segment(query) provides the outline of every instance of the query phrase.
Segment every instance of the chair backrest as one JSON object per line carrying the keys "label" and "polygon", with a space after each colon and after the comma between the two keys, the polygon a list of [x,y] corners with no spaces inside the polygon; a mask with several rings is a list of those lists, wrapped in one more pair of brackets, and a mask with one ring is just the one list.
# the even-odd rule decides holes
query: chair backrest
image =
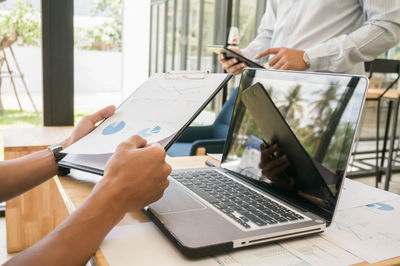
{"label": "chair backrest", "polygon": [[214,130],[214,137],[217,138],[226,138],[228,133],[230,122],[231,122],[232,114],[236,100],[237,92],[238,92],[238,88],[236,88],[232,93],[229,99],[224,104],[214,123],[213,122]]}

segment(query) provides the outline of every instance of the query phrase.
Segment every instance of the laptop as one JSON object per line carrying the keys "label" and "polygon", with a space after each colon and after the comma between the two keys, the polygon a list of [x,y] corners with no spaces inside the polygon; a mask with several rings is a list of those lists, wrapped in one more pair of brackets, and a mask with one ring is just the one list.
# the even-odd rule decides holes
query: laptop
{"label": "laptop", "polygon": [[333,221],[342,188],[357,127],[364,103],[369,79],[362,76],[255,69],[243,70],[236,101],[220,165],[202,168],[173,170],[169,178],[170,184],[161,199],[148,207],[147,213],[152,220],[178,248],[187,257],[201,257],[273,241],[323,232]]}

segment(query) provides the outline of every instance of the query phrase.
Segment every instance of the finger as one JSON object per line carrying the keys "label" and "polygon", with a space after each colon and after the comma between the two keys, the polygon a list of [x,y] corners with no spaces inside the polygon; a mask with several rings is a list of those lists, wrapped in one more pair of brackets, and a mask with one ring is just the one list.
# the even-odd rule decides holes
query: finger
{"label": "finger", "polygon": [[236,64],[228,68],[227,71],[230,73],[232,73],[236,75],[241,73],[244,67],[245,69],[246,65],[243,63],[239,63],[237,64]]}
{"label": "finger", "polygon": [[289,70],[290,68],[290,64],[286,63],[278,69],[283,70]]}
{"label": "finger", "polygon": [[226,60],[224,55],[223,54],[219,54],[218,56],[218,60],[222,63],[224,63]]}
{"label": "finger", "polygon": [[283,59],[279,61],[274,65],[273,66],[274,69],[279,69],[285,65],[286,63]]}
{"label": "finger", "polygon": [[127,141],[128,142],[132,145],[133,145],[133,148],[144,148],[146,146],[147,142],[147,140],[137,135],[134,135],[130,137]]}
{"label": "finger", "polygon": [[285,163],[286,161],[287,163],[287,158],[285,155],[281,157],[270,161],[262,170],[267,172],[279,167]]}
{"label": "finger", "polygon": [[271,158],[275,152],[279,151],[279,148],[277,144],[275,144],[270,147],[267,147],[265,144],[265,148],[262,148],[261,151],[261,159],[262,163],[264,161],[269,162]]}
{"label": "finger", "polygon": [[275,55],[270,59],[268,63],[269,63],[270,66],[274,66],[276,64],[281,60],[282,56],[282,54],[277,54]]}
{"label": "finger", "polygon": [[270,48],[266,50],[260,53],[260,54],[255,57],[255,59],[259,59],[267,55],[272,54],[276,54],[282,49],[280,48]]}
{"label": "finger", "polygon": [[244,63],[239,63],[241,64],[238,64],[234,66],[235,69],[234,73],[235,71],[235,75],[237,75],[241,73],[245,67],[246,67],[248,66]]}
{"label": "finger", "polygon": [[286,170],[290,165],[291,164],[287,161],[281,165],[280,166],[273,169],[266,174],[273,176],[278,176]]}
{"label": "finger", "polygon": [[88,116],[87,116],[90,121],[94,124],[102,120],[103,119],[107,118],[113,115],[116,109],[114,105],[110,105]]}
{"label": "finger", "polygon": [[164,148],[163,149],[159,143],[152,143],[150,146],[146,147],[145,148],[146,151],[151,153],[152,156],[151,157],[155,160],[153,161],[162,162],[165,160],[166,156],[166,152]]}

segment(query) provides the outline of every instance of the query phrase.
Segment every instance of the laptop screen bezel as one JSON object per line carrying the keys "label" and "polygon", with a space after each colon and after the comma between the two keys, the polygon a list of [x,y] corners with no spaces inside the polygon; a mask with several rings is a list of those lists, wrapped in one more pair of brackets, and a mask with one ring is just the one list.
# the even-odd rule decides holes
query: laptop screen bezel
{"label": "laptop screen bezel", "polygon": [[[307,75],[325,75],[343,77],[358,77],[364,82],[360,82],[354,87],[358,90],[362,89],[363,97],[360,110],[356,119],[357,123],[357,126],[353,135],[351,148],[348,153],[347,164],[349,163],[351,150],[353,149],[355,137],[358,133],[359,123],[365,103],[366,94],[369,80],[365,76],[357,75],[351,75],[331,73],[305,72],[293,71],[286,71],[266,69],[245,68],[242,73],[237,95],[234,107],[226,141],[221,161],[221,167],[239,178],[263,191],[276,197],[283,201],[288,203],[301,209],[306,210],[318,216],[322,219],[329,225],[332,221],[336,212],[342,189],[347,172],[347,167],[346,167],[343,178],[339,187],[339,191],[334,210],[333,212],[329,212],[305,200],[302,200],[298,198],[290,198],[267,188],[263,183],[252,179],[230,170],[223,167],[223,163],[226,162],[228,155],[229,149],[233,141],[233,131],[236,126],[235,111],[242,107],[237,105],[243,105],[240,98],[241,96],[241,92],[255,83],[253,79],[257,76],[264,76],[267,78],[274,72],[285,72],[289,75],[300,74],[307,78]],[[358,88],[364,84],[365,84],[364,88]]]}

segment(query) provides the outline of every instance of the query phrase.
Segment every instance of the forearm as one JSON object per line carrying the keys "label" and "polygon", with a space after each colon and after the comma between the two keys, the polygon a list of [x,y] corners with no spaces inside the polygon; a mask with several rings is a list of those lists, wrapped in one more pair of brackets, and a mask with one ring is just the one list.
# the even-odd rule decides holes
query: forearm
{"label": "forearm", "polygon": [[55,162],[53,154],[48,150],[44,150],[17,159],[9,160],[0,162],[0,202],[8,200],[42,183],[57,174],[57,166]]}
{"label": "forearm", "polygon": [[104,193],[92,193],[88,200],[58,227],[51,233],[38,243],[31,247],[12,259],[5,265],[84,265],[94,253],[106,235],[122,218],[124,214],[118,203],[110,204],[114,197],[110,197]]}
{"label": "forearm", "polygon": [[400,36],[400,24],[383,21],[370,23],[347,35],[343,35],[305,50],[310,59],[310,71],[317,71],[346,72],[356,64],[361,62],[370,61],[374,59],[378,56],[397,44],[398,44]]}

